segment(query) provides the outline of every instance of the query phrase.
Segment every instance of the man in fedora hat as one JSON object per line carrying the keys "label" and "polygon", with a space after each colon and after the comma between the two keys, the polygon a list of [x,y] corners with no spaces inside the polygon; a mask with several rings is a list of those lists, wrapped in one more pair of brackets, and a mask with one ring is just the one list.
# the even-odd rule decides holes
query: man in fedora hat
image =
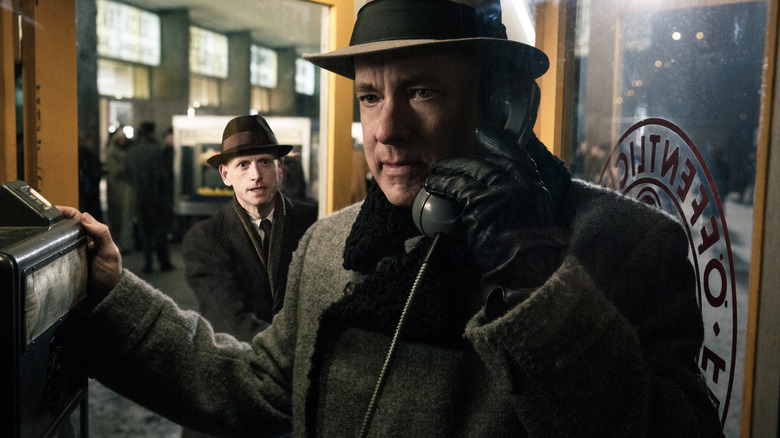
{"label": "man in fedora hat", "polygon": [[[102,226],[85,214],[82,222],[95,239],[97,255],[91,271],[99,306],[90,314],[93,328],[111,327],[93,341],[103,348],[99,358],[110,366],[91,366],[90,375],[177,421],[229,436],[271,436],[291,428],[294,436],[646,436],[720,436],[720,423],[695,361],[703,333],[683,228],[664,213],[616,194],[570,178],[566,168],[531,133],[536,107],[534,79],[546,71],[547,56],[526,44],[508,41],[494,11],[443,0],[374,0],[359,11],[349,48],[306,57],[317,65],[355,80],[367,161],[376,181],[365,201],[317,221],[305,234],[291,263],[285,304],[270,327],[256,336],[250,346],[213,333],[202,320],[182,312],[114,261],[118,256]],[[448,214],[427,217],[442,205]],[[138,368],[120,362],[129,356]],[[176,406],[166,394],[178,394]]]}
{"label": "man in fedora hat", "polygon": [[269,326],[273,315],[281,309],[287,280],[287,267],[302,235],[317,218],[317,207],[292,201],[279,191],[279,184],[284,174],[284,158],[293,148],[289,145],[280,145],[266,120],[260,116],[239,116],[229,121],[224,130],[221,151],[208,159],[206,163],[218,169],[225,185],[234,188],[234,198],[208,219],[193,225],[183,238],[182,251],[186,266],[187,281],[197,297],[201,314],[212,323],[215,330],[232,334],[240,340],[249,341],[259,331]]}
{"label": "man in fedora hat", "polygon": [[[200,313],[211,323],[215,331],[229,333],[242,341],[250,341],[255,334],[269,326],[273,316],[282,307],[289,263],[302,235],[317,218],[317,206],[291,200],[278,189],[285,172],[284,157],[292,150],[292,146],[279,144],[271,128],[262,116],[238,116],[230,120],[223,131],[221,151],[208,158],[207,163],[217,169],[225,185],[234,188],[234,198],[208,219],[197,223],[188,230],[183,239],[182,252],[186,266],[187,280],[198,301]],[[185,430],[182,436],[201,436],[197,432]]]}

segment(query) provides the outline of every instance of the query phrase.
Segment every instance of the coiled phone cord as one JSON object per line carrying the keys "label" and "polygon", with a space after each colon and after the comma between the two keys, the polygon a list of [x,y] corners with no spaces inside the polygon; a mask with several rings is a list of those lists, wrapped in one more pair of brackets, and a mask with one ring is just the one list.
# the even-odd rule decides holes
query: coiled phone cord
{"label": "coiled phone cord", "polygon": [[429,260],[440,240],[442,233],[437,233],[421,265],[416,278],[411,289],[400,317],[384,362],[373,392],[369,405],[365,414],[359,435],[360,438],[367,437],[370,426],[377,408],[377,403],[384,386],[389,368],[390,363],[394,355],[398,338],[406,319],[407,313],[413,298],[427,270]]}

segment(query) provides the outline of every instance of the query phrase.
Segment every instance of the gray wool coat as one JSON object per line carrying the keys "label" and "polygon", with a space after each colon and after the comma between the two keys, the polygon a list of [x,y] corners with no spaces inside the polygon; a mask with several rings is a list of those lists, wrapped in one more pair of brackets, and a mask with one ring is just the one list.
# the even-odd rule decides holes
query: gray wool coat
{"label": "gray wool coat", "polygon": [[[469,347],[459,349],[400,341],[368,436],[672,437],[721,436],[720,425],[695,362],[703,331],[682,227],[665,213],[600,188],[574,181],[566,197],[572,222],[571,245],[561,267],[526,300],[496,320],[488,321],[482,310],[470,319],[463,334]],[[347,285],[361,278],[343,269],[341,253],[359,208],[355,205],[316,222],[304,236],[290,266],[286,303],[269,328],[256,336],[250,345],[214,331],[197,313],[178,310],[172,301],[128,272],[106,299],[91,312],[90,375],[122,394],[186,426],[225,436],[273,436],[292,429],[294,436],[357,436],[391,337],[351,327],[323,336],[318,332],[322,314],[350,290]]]}

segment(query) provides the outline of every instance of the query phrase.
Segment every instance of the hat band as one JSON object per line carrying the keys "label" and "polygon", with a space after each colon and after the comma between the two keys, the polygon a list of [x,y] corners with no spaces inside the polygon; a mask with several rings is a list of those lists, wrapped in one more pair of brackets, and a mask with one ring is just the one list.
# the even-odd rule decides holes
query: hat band
{"label": "hat band", "polygon": [[433,39],[440,40],[483,37],[506,39],[505,27],[499,21],[486,16],[479,15],[476,10],[466,5],[447,1],[399,0],[375,0],[367,3],[359,12],[350,42],[350,46],[380,41],[418,39]]}
{"label": "hat band", "polygon": [[272,146],[277,146],[277,143],[255,131],[241,131],[243,132],[238,132],[230,136],[223,141],[223,148],[222,146],[223,153],[240,146],[247,145]]}

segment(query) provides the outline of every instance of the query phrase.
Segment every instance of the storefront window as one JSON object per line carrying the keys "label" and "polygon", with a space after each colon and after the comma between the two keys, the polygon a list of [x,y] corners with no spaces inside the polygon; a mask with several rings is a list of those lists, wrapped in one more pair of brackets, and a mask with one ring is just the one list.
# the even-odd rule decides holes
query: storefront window
{"label": "storefront window", "polygon": [[190,104],[192,108],[210,107],[217,107],[220,105],[219,84],[217,80],[202,77],[192,76],[190,79]]}
{"label": "storefront window", "polygon": [[[196,120],[181,126],[212,126],[205,121],[199,124],[199,118],[226,117],[225,122],[236,115],[258,114],[278,120],[296,135],[306,129],[305,138],[298,139],[293,152],[305,167],[306,196],[317,199],[322,196],[318,179],[322,162],[318,157],[324,126],[321,100],[327,97],[327,85],[319,71],[303,60],[301,54],[319,52],[328,45],[328,6],[301,0],[280,0],[242,7],[206,3],[159,0],[96,0],[93,24],[80,32],[79,41],[85,47],[93,43],[95,52],[79,61],[83,83],[96,82],[99,96],[93,108],[82,104],[84,121],[99,113],[94,136],[100,139],[101,156],[105,156],[110,134],[120,128],[133,127],[143,122],[154,122],[159,137],[169,129],[176,133],[175,121],[187,116]],[[206,186],[192,178],[204,164],[193,154],[206,140],[190,139],[196,143],[184,143],[174,135],[174,212],[189,224],[195,211],[198,216],[208,215],[229,197],[222,196],[204,197],[201,193],[221,193],[221,180]],[[224,124],[212,128],[217,132],[204,134],[211,151],[215,137],[217,149]],[[296,126],[288,128],[288,121]]]}
{"label": "storefront window", "polygon": [[143,99],[149,99],[149,77],[148,68],[127,63],[112,61],[101,58],[98,62],[98,93],[102,96],[107,96],[119,99],[128,99],[132,98]]}
{"label": "storefront window", "polygon": [[680,219],[689,235],[690,257],[695,266],[699,301],[704,317],[705,342],[697,360],[719,409],[726,436],[739,437],[743,390],[745,348],[757,141],[764,57],[767,1],[587,1],[578,1],[575,60],[578,69],[575,127],[571,167],[576,176],[617,190],[662,208]]}

